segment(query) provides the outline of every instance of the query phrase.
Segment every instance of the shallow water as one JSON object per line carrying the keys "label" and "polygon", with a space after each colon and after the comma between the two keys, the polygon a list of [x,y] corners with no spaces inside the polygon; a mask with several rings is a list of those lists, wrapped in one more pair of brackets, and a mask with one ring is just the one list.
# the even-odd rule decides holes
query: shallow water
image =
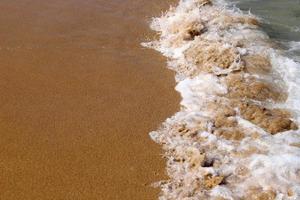
{"label": "shallow water", "polygon": [[[236,8],[232,1],[218,0],[181,0],[177,7],[171,9],[165,14],[154,19],[151,24],[151,28],[159,33],[160,38],[151,42],[142,44],[160,52],[169,59],[167,66],[176,72],[176,79],[178,83],[175,89],[182,95],[181,110],[173,116],[167,119],[158,130],[150,133],[151,138],[163,146],[167,160],[167,171],[170,179],[157,184],[162,190],[161,199],[224,199],[228,200],[247,199],[295,200],[300,198],[300,158],[300,133],[299,129],[300,117],[299,101],[300,97],[300,65],[297,61],[297,33],[297,19],[293,18],[285,19],[287,12],[279,12],[278,16],[273,18],[277,11],[270,6],[281,8],[280,3],[268,4],[267,0],[256,12],[247,12],[253,5],[257,5],[259,1],[242,1]],[[284,28],[279,20],[287,21]],[[294,7],[297,13],[297,7],[289,3],[289,8]],[[265,12],[259,16],[260,9]],[[243,10],[238,9],[239,5]]]}
{"label": "shallow water", "polygon": [[240,0],[238,1],[233,1],[241,10],[245,11],[249,11],[254,14],[262,18],[263,22],[264,22],[263,27],[264,31],[266,31],[270,37],[276,39],[281,40],[296,41],[300,40],[300,0],[283,0],[285,1],[279,0]]}
{"label": "shallow water", "polygon": [[262,18],[262,28],[270,37],[281,43],[282,47],[287,50],[287,53],[292,56],[299,61],[300,59],[300,0],[284,0],[286,1],[278,0],[237,0],[239,1],[232,0],[231,2],[239,8],[245,12],[250,12]]}

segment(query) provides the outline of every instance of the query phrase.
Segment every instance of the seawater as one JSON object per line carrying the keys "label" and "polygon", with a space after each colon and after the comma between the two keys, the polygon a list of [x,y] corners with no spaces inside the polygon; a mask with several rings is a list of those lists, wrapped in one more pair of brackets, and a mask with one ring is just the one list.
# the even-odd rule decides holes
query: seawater
{"label": "seawater", "polygon": [[262,24],[262,29],[274,40],[280,43],[283,49],[285,49],[288,56],[292,57],[298,61],[300,60],[300,0],[287,0],[283,1],[279,0],[241,0],[239,1],[230,1],[232,5],[236,6],[245,12],[250,12],[261,18]]}
{"label": "seawater", "polygon": [[299,5],[297,1],[268,1],[180,0],[177,7],[172,7],[160,17],[154,18],[150,27],[159,34],[159,39],[141,45],[155,49],[168,58],[168,67],[176,72],[176,79],[178,83],[175,89],[181,94],[182,98],[180,111],[165,121],[159,129],[150,133],[151,138],[163,146],[167,160],[167,172],[170,179],[154,184],[162,189],[160,199],[274,199],[279,200],[300,199],[300,133],[299,129],[300,121],[300,65],[298,61],[299,55],[298,17]]}

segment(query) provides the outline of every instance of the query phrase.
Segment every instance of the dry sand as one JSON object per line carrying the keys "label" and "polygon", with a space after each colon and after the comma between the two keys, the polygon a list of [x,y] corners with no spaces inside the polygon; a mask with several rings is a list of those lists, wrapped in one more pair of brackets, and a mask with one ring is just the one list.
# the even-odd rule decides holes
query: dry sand
{"label": "dry sand", "polygon": [[149,35],[147,20],[151,16],[159,15],[160,11],[168,7],[169,2],[138,0],[115,1],[95,0],[54,0],[50,1],[28,0],[1,0],[0,5],[1,9],[0,16],[0,138],[0,200],[58,200],[157,199],[157,191],[148,185],[164,178],[164,161],[161,157],[160,147],[154,144],[148,136],[148,132],[155,129],[168,116],[172,115],[178,108],[178,96],[173,89],[174,85],[173,74],[165,68],[165,60],[157,53],[150,50],[142,49],[139,43]]}

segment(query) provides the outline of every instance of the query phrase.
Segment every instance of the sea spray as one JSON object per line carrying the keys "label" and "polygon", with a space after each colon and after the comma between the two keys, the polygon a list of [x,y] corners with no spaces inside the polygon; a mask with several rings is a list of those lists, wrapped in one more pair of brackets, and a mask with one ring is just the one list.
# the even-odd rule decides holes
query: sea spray
{"label": "sea spray", "polygon": [[172,117],[166,120],[158,130],[150,133],[151,138],[163,146],[167,160],[167,172],[170,178],[166,181],[162,181],[158,184],[162,191],[159,199],[269,199],[300,199],[300,132],[298,128],[300,112],[299,100],[300,96],[300,75],[300,65],[295,61],[286,57],[259,27],[259,19],[250,14],[245,14],[235,8],[229,8],[225,1],[195,0],[181,0],[177,7],[173,7],[161,17],[153,19],[151,28],[160,34],[159,40],[150,42],[142,45],[158,50],[169,59],[168,67],[176,72],[176,79],[178,83],[175,89],[182,95],[181,110]]}

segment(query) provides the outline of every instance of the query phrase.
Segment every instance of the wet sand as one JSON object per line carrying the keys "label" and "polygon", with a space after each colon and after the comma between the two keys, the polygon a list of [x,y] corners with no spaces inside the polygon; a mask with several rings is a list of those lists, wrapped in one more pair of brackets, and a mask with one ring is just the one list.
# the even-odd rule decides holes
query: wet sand
{"label": "wet sand", "polygon": [[285,56],[285,52],[276,45],[277,41],[273,40],[264,33],[261,27],[263,20],[254,16],[249,12],[242,13],[234,5],[230,5],[225,2],[205,0],[184,0],[179,2],[178,6],[152,22],[152,27],[160,36],[159,40],[146,45],[153,48],[169,58],[169,67],[176,72],[180,80],[175,88],[182,96],[180,111],[166,121],[161,128],[151,133],[152,138],[163,147],[167,161],[167,170],[170,181],[159,184],[162,192],[159,199],[202,199],[206,200],[227,199],[249,199],[254,200],[273,199],[300,199],[299,181],[300,177],[299,149],[296,144],[300,144],[299,135],[299,106],[300,92],[299,88],[300,64]]}
{"label": "wet sand", "polygon": [[156,199],[158,191],[149,186],[152,182],[163,179],[165,164],[161,156],[161,148],[149,139],[148,132],[157,128],[161,122],[178,110],[179,97],[174,90],[174,74],[165,68],[165,59],[158,53],[141,47],[140,42],[151,36],[148,26],[149,17],[158,15],[161,10],[168,8],[170,2],[135,0],[118,1],[90,0],[43,1],[35,0],[2,0],[0,4],[1,9],[0,16],[0,138],[0,200],[44,200],[143,199]]}

